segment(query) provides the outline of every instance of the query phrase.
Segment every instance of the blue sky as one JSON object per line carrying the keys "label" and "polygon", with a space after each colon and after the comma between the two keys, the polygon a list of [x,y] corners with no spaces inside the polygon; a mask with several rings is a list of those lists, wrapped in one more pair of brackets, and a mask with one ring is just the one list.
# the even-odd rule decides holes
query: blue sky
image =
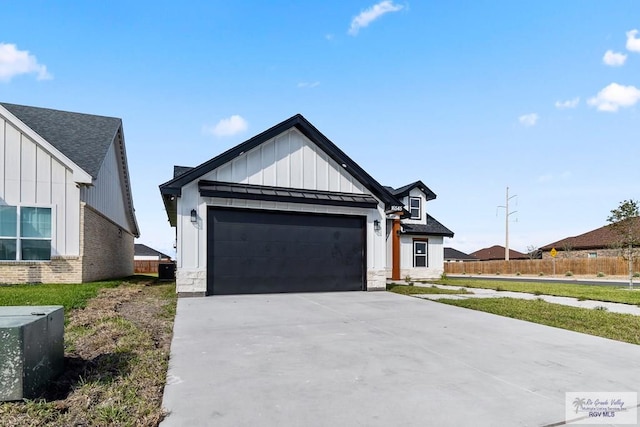
{"label": "blue sky", "polygon": [[515,197],[510,202],[510,247],[522,251],[605,225],[607,216],[623,199],[640,199],[640,3],[632,0],[611,2],[584,0],[525,2],[503,1],[288,1],[86,2],[26,0],[2,3],[3,24],[0,28],[0,101],[123,118],[136,213],[142,234],[139,241],[171,254],[175,231],[169,227],[157,186],[171,178],[173,164],[194,166],[299,112],[381,183],[396,187],[421,179],[439,196],[426,206],[429,212],[456,233],[444,243],[466,252],[505,242],[504,208],[506,186]]}

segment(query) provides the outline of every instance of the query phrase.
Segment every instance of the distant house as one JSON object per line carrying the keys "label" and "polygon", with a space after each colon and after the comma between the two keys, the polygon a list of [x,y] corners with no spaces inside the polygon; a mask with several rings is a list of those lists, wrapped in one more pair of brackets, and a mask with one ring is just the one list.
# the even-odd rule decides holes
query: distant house
{"label": "distant house", "polygon": [[122,119],[4,103],[0,103],[0,282],[7,283],[41,282],[56,283],[76,283],[133,275],[134,238],[140,235],[134,211],[122,123]]}
{"label": "distant house", "polygon": [[[505,247],[499,245],[495,245],[488,248],[484,248],[474,252],[470,254],[472,256],[481,261],[500,260],[505,260]],[[509,252],[509,259],[512,260],[525,259],[529,259],[529,256],[514,250],[510,249]]]}
{"label": "distant house", "polygon": [[[616,247],[619,236],[610,224],[577,236],[568,237],[541,247],[540,248],[545,259],[551,257],[550,252],[554,247],[557,252],[556,257],[569,258],[592,258],[617,256],[621,253]],[[640,216],[632,219],[634,227],[640,229]]]}
{"label": "distant house", "polygon": [[143,244],[135,244],[134,249],[134,260],[138,261],[170,261],[171,257],[148,246]]}
{"label": "distant house", "polygon": [[443,239],[454,236],[452,232],[428,214],[426,203],[437,196],[420,181],[398,188],[384,187],[301,115],[297,114],[194,168],[175,167],[173,179],[161,185],[160,189],[170,225],[176,227],[177,245],[176,291],[182,295],[205,295],[285,292],[385,290],[387,278],[437,278],[444,272]]}
{"label": "distant house", "polygon": [[476,257],[472,256],[458,250],[452,248],[444,247],[444,260],[446,263],[451,262],[479,261]]}

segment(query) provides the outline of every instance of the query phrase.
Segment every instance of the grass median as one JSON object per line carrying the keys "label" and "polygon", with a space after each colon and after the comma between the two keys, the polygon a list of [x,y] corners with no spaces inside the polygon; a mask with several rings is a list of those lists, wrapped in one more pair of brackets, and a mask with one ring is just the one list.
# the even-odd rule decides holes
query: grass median
{"label": "grass median", "polygon": [[524,292],[539,295],[547,295],[567,297],[572,297],[581,300],[594,300],[598,301],[622,303],[636,305],[640,305],[640,290],[636,291],[629,290],[622,286],[618,287],[614,286],[586,285],[569,283],[543,282],[512,281],[500,280],[482,280],[459,278],[447,278],[435,281],[432,283],[459,287],[492,289],[502,291]]}
{"label": "grass median", "polygon": [[540,300],[525,300],[509,298],[489,298],[485,299],[467,299],[463,300],[441,299],[437,302],[513,318],[602,337],[634,344],[640,344],[640,317],[628,314],[610,313],[603,309],[585,309],[550,303]]}
{"label": "grass median", "polygon": [[441,289],[436,287],[430,286],[417,286],[391,283],[386,286],[387,291],[389,291],[400,294],[405,295],[430,294],[468,294],[471,293],[463,289],[455,290]]}

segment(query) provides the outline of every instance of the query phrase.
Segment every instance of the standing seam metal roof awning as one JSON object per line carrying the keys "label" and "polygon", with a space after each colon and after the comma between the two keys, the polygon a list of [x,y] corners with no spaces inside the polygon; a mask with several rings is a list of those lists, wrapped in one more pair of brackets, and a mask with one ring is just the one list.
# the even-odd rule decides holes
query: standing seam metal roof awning
{"label": "standing seam metal roof awning", "polygon": [[379,201],[372,196],[365,194],[346,193],[312,190],[298,189],[282,187],[276,187],[202,180],[198,182],[200,195],[204,197],[230,198],[241,199],[284,202],[325,205],[344,206],[366,208],[374,208],[378,206]]}

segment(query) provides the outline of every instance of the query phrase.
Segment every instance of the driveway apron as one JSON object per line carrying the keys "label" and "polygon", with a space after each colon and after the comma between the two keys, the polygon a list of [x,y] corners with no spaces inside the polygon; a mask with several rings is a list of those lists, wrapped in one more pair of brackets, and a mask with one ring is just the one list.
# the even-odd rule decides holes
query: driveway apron
{"label": "driveway apron", "polygon": [[560,423],[565,419],[565,392],[578,391],[637,392],[640,387],[640,346],[610,340],[386,292],[317,293],[225,296],[179,299],[163,406],[170,413],[160,426],[482,426],[543,426]]}

